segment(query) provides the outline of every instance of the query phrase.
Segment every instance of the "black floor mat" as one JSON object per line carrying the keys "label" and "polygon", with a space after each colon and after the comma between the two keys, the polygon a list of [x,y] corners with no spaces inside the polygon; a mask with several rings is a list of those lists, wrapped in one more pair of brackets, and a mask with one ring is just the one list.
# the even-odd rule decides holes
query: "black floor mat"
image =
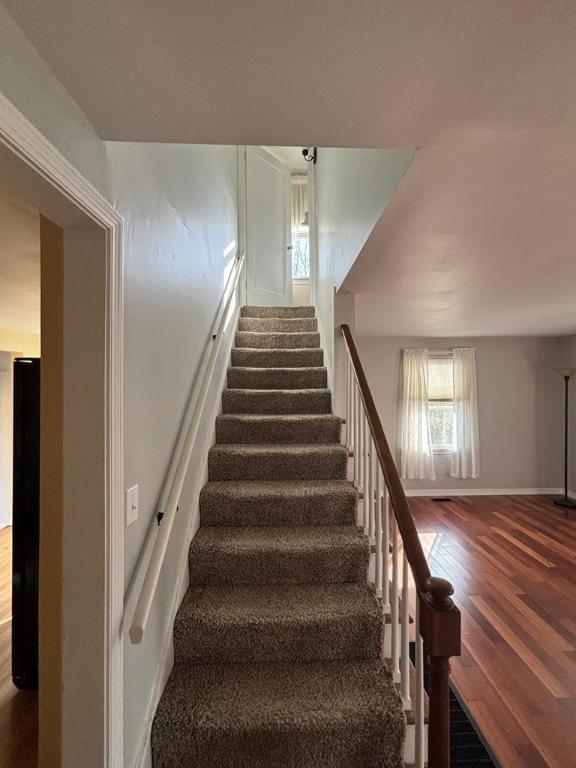
{"label": "black floor mat", "polygon": [[[501,768],[486,742],[480,730],[451,684],[450,689],[451,763],[451,768]],[[429,691],[429,664],[427,655],[424,654],[424,688]],[[410,645],[410,654],[413,664],[415,660],[415,645],[412,641]]]}

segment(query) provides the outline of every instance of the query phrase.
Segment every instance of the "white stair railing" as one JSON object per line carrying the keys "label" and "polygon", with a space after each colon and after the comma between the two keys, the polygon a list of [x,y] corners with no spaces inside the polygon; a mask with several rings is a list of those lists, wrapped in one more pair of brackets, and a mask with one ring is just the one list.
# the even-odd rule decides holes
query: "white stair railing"
{"label": "white stair railing", "polygon": [[[453,590],[449,582],[431,576],[399,477],[370,392],[349,327],[344,325],[342,331],[345,343],[346,446],[353,455],[353,483],[360,495],[357,521],[368,538],[374,553],[368,577],[382,603],[387,636],[385,645],[393,680],[397,685],[404,707],[413,717],[414,737],[410,763],[418,768],[450,768],[448,683],[449,657],[460,653],[460,614],[450,598]],[[429,691],[430,713],[428,729],[425,718],[424,649],[425,642],[430,659],[431,682]],[[411,577],[414,583],[415,597],[415,619],[413,625],[410,610]],[[414,664],[410,657],[410,626],[414,628]]]}
{"label": "white stair railing", "polygon": [[[159,510],[157,514],[158,524],[156,537],[137,601],[129,631],[132,644],[141,644],[150,613],[166,554],[183,487],[190,463],[202,416],[227,324],[230,309],[244,264],[245,254],[238,254],[224,292],[219,324],[217,330],[212,339],[212,345],[198,394],[195,400],[190,399],[185,414],[177,443],[161,494]],[[125,598],[125,605],[129,604],[129,599]],[[136,583],[134,576],[130,583]]]}

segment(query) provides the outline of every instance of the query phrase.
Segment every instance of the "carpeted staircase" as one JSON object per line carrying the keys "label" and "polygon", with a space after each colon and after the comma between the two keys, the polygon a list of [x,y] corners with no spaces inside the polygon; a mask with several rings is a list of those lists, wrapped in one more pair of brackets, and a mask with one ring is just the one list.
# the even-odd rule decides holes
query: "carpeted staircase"
{"label": "carpeted staircase", "polygon": [[400,768],[406,721],[400,700],[382,656],[384,624],[381,605],[366,580],[370,553],[368,540],[356,526],[357,493],[346,479],[347,452],[340,442],[341,420],[331,413],[331,399],[313,307],[243,307],[216,430],[216,443],[209,454],[209,481],[200,496],[201,526],[190,548],[190,587],[177,614],[174,629],[175,665],[157,710],[152,731],[153,768]]}

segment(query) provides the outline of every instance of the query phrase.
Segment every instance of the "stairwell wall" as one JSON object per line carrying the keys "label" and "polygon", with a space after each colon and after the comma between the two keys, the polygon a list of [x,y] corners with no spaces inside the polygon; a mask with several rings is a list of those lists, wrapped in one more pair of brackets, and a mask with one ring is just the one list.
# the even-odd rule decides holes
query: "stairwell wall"
{"label": "stairwell wall", "polygon": [[[140,518],[125,531],[125,576],[128,583],[156,508],[192,382],[197,387],[226,281],[234,261],[238,236],[238,168],[236,147],[118,143],[107,143],[112,201],[125,219],[125,487],[139,484]],[[143,644],[133,647],[125,637],[125,766],[130,767],[140,763],[153,709],[150,701],[156,694],[159,668],[166,663],[166,647],[170,635],[175,589],[186,562],[188,526],[196,527],[196,497],[205,479],[205,450],[210,443],[214,426],[212,409],[219,407],[220,390],[215,384],[210,396],[172,537]],[[223,358],[215,377],[222,376],[228,361]]]}
{"label": "stairwell wall", "polygon": [[381,216],[414,156],[413,150],[400,150],[321,148],[318,152],[318,159],[315,171],[315,183],[317,234],[317,269],[315,297],[319,322],[324,340],[327,365],[330,371],[334,371],[334,294],[339,288],[362,249],[372,230]]}

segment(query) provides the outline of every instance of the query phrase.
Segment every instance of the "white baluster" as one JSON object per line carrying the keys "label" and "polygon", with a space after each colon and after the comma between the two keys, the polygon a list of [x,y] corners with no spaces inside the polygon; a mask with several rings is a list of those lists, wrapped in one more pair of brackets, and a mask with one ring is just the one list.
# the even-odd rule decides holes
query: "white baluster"
{"label": "white baluster", "polygon": [[368,479],[369,499],[368,514],[369,522],[368,535],[371,543],[375,543],[375,490],[376,456],[375,446],[370,431],[369,433],[369,470]]}
{"label": "white baluster", "polygon": [[384,612],[390,614],[390,531],[389,508],[389,496],[387,488],[383,483],[382,517],[383,539],[382,543],[383,561],[383,588],[382,599]]}
{"label": "white baluster", "polygon": [[363,514],[364,532],[367,536],[369,532],[370,506],[370,490],[369,486],[370,466],[370,439],[368,423],[364,411],[363,413],[363,483],[364,497]]}
{"label": "white baluster", "polygon": [[400,682],[400,648],[399,625],[399,561],[398,528],[395,516],[393,514],[392,553],[392,583],[391,606],[391,670],[393,679],[395,683]]}
{"label": "white baluster", "polygon": [[382,494],[383,478],[380,466],[375,458],[376,482],[375,507],[375,579],[376,593],[378,597],[382,597],[383,593],[382,585],[383,573],[383,557],[388,557],[388,553],[384,554],[382,548],[383,544],[382,533]]}
{"label": "white baluster", "polygon": [[410,684],[409,632],[410,625],[409,604],[409,564],[405,549],[403,549],[402,562],[403,560],[402,575],[402,594],[401,617],[401,695],[405,710],[411,709]]}
{"label": "white baluster", "polygon": [[346,401],[345,414],[346,422],[345,435],[346,433],[345,445],[348,451],[350,448],[350,400],[351,396],[350,375],[350,358],[346,349],[345,364],[345,379]]}
{"label": "white baluster", "polygon": [[359,486],[359,435],[359,420],[358,416],[359,406],[358,389],[356,380],[354,376],[353,381],[353,408],[354,420],[353,443],[354,460],[353,463],[353,482],[357,489]]}
{"label": "white baluster", "polygon": [[365,490],[364,485],[364,422],[363,405],[360,396],[359,387],[358,389],[358,417],[359,429],[358,452],[358,487],[363,494]]}
{"label": "white baluster", "polygon": [[423,653],[423,641],[420,632],[420,609],[418,596],[416,596],[415,640],[415,687],[416,691],[415,700],[415,757],[414,762],[415,768],[424,768],[425,764],[425,732],[424,709],[424,676]]}

